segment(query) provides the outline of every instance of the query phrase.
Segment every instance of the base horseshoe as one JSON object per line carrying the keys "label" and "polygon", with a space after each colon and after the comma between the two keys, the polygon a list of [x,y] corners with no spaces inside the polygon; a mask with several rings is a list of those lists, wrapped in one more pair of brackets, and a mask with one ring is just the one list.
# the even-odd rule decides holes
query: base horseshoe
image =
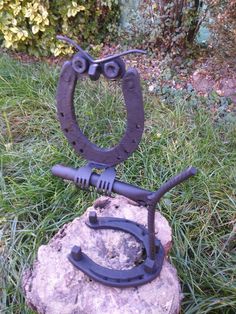
{"label": "base horseshoe", "polygon": [[[83,252],[79,246],[74,246],[68,256],[69,261],[77,268],[79,269],[92,279],[108,286],[124,288],[142,285],[151,281],[159,275],[164,261],[164,249],[161,243],[157,238],[155,242],[156,252],[155,260],[151,260],[150,258],[146,257],[144,261],[139,265],[127,270],[119,270],[111,269],[101,266],[94,262]],[[91,211],[89,218],[89,220],[86,224],[93,229],[110,229],[123,231],[129,233],[135,237],[138,241],[142,243],[147,255],[148,257],[148,230],[140,224],[126,219],[110,217],[105,217],[97,218],[96,213]]]}

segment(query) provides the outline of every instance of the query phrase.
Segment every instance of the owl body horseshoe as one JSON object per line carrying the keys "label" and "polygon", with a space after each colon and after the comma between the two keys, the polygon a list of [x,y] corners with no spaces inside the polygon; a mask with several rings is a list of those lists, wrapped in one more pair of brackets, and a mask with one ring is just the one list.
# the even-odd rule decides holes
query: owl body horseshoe
{"label": "owl body horseshoe", "polygon": [[106,168],[114,166],[124,161],[136,150],[141,139],[144,127],[144,115],[143,102],[138,72],[134,69],[129,69],[124,75],[122,79],[122,88],[127,114],[127,121],[125,133],[118,144],[112,148],[107,149],[103,149],[90,142],[81,130],[76,120],[73,100],[76,84],[78,80],[78,75],[72,66],[72,62],[66,62],[63,66],[59,81],[57,95],[57,103],[58,117],[64,134],[69,142],[73,147],[76,152],[88,161],[92,163]]}

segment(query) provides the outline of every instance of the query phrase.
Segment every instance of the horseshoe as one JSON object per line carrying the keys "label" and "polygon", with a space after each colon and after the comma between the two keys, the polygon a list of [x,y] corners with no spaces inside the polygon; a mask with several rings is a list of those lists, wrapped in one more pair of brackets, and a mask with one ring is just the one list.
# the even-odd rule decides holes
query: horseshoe
{"label": "horseshoe", "polygon": [[122,79],[122,90],[124,98],[127,115],[126,131],[118,144],[111,148],[101,148],[90,141],[87,138],[82,132],[76,119],[73,99],[77,81],[79,78],[78,74],[74,71],[71,61],[67,61],[63,66],[60,76],[57,91],[57,112],[61,127],[64,134],[78,155],[80,155],[92,163],[101,167],[112,167],[126,160],[136,149],[141,139],[144,128],[144,116],[143,101],[140,84],[139,75],[136,69],[131,68],[127,70]]}

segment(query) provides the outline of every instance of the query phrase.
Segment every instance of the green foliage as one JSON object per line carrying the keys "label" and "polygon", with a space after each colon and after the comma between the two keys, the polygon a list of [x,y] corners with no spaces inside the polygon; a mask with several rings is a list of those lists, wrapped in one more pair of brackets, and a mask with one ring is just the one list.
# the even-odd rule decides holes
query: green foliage
{"label": "green foliage", "polygon": [[153,83],[149,86],[149,91],[153,94],[157,96],[163,104],[167,104],[174,107],[182,104],[182,105],[198,110],[205,108],[211,112],[211,116],[213,121],[219,125],[227,125],[231,123],[236,123],[236,113],[233,107],[232,100],[229,98],[220,96],[214,91],[206,95],[199,95],[194,89],[191,83],[187,83],[187,87],[177,88],[172,84],[173,80],[176,84],[180,83],[179,79],[171,69],[170,67],[166,67],[160,74],[157,82]]}
{"label": "green foliage", "polygon": [[141,1],[139,8],[131,17],[129,25],[125,31],[126,34],[129,38],[129,42],[134,42],[138,45],[144,48],[148,48],[158,54],[163,52],[164,56],[167,52],[171,52],[174,55],[179,54],[188,44],[192,44],[201,23],[200,17],[201,13],[200,2],[192,0],[182,1],[173,1],[167,0],[161,1],[149,0],[147,1]]}
{"label": "green foliage", "polygon": [[12,50],[20,51],[24,51],[32,55],[41,56],[53,54],[55,56],[71,53],[73,49],[65,44],[56,40],[56,34],[63,34],[75,39],[84,44],[89,43],[96,45],[101,43],[108,34],[109,29],[111,29],[111,24],[116,26],[119,16],[119,11],[118,0],[99,0],[101,1],[91,0],[87,1],[83,0],[66,1],[58,0],[37,0],[33,1],[19,0],[0,0],[0,36],[3,40],[3,46]]}

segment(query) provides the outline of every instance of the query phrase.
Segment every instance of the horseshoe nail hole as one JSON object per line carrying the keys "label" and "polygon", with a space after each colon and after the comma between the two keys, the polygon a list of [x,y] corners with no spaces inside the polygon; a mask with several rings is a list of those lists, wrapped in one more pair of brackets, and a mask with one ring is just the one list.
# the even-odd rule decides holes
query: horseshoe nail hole
{"label": "horseshoe nail hole", "polygon": [[136,140],[134,139],[133,138],[132,143],[136,143]]}
{"label": "horseshoe nail hole", "polygon": [[115,205],[115,209],[118,209],[119,207],[119,205]]}
{"label": "horseshoe nail hole", "polygon": [[79,150],[81,154],[82,153],[85,151],[82,149]]}
{"label": "horseshoe nail hole", "polygon": [[117,159],[120,160],[122,158],[119,156],[117,156]]}
{"label": "horseshoe nail hole", "polygon": [[139,280],[142,280],[143,278],[143,276],[139,276]]}
{"label": "horseshoe nail hole", "polygon": [[126,149],[124,149],[125,154],[126,153],[128,153],[130,152]]}
{"label": "horseshoe nail hole", "polygon": [[65,132],[69,132],[69,131],[66,127],[64,130]]}
{"label": "horseshoe nail hole", "polygon": [[139,129],[141,126],[138,124],[136,124],[136,128]]}
{"label": "horseshoe nail hole", "polygon": [[71,143],[74,145],[76,145],[76,142],[74,141]]}
{"label": "horseshoe nail hole", "polygon": [[64,117],[64,113],[62,112],[60,112],[60,114],[63,118]]}

